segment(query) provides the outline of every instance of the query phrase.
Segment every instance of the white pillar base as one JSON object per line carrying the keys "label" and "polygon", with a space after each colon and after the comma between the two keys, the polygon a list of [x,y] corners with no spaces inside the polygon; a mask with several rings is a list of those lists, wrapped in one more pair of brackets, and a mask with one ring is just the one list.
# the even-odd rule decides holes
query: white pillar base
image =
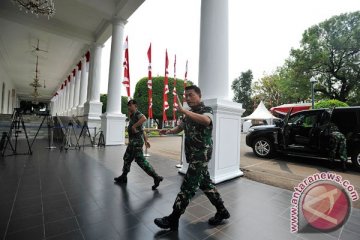
{"label": "white pillar base", "polygon": [[84,105],[84,116],[86,121],[87,121],[90,132],[93,136],[94,132],[94,128],[96,127],[96,131],[97,133],[100,127],[101,129],[101,119],[100,117],[102,113],[102,103],[100,102],[95,102],[89,101],[91,102],[86,102]]}
{"label": "white pillar base", "polygon": [[126,116],[123,114],[106,113],[101,116],[102,129],[104,136],[106,145],[124,145],[125,143],[125,124]]}
{"label": "white pillar base", "polygon": [[83,106],[78,106],[77,109],[77,116],[84,116],[84,106],[82,105]]}
{"label": "white pillar base", "polygon": [[[240,152],[241,130],[241,117],[244,111],[242,108],[242,104],[236,103],[228,100],[218,99],[208,99],[204,100],[204,104],[213,108],[214,113],[213,130],[212,137],[213,135],[213,154],[208,166],[211,179],[215,184],[238,177],[243,176],[243,173],[240,169]],[[178,171],[181,173],[186,173],[188,166],[185,158],[185,154],[183,152],[183,167]]]}
{"label": "white pillar base", "polygon": [[100,117],[102,113],[102,104],[101,102],[97,102],[89,101],[84,104],[84,115],[89,117],[90,118],[95,119],[99,119],[100,121]]}
{"label": "white pillar base", "polygon": [[71,110],[71,116],[77,116],[77,108],[75,107],[74,106]]}

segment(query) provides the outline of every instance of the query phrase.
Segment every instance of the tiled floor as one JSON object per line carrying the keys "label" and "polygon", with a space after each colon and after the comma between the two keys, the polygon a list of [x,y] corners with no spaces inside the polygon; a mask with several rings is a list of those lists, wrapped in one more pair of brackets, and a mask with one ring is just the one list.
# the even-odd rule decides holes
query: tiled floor
{"label": "tiled floor", "polygon": [[208,226],[207,219],[215,214],[215,209],[201,192],[197,194],[182,217],[178,232],[163,231],[153,224],[153,219],[169,214],[174,200],[182,180],[175,167],[177,162],[153,155],[149,159],[159,174],[165,177],[157,191],[151,191],[152,181],[134,162],[127,185],[120,186],[113,183],[113,178],[121,172],[123,155],[126,147],[108,147],[104,149],[86,148],[82,150],[71,150],[62,153],[58,149],[50,151],[45,148],[45,142],[38,142],[34,147],[33,156],[12,156],[0,161],[0,239],[121,239],[131,240],[162,239],[235,239],[331,239],[360,239],[360,211],[353,208],[350,218],[343,228],[331,233],[313,233],[291,234],[289,230],[289,212],[291,192],[241,178],[217,185],[219,190],[232,216],[224,225],[216,227]]}

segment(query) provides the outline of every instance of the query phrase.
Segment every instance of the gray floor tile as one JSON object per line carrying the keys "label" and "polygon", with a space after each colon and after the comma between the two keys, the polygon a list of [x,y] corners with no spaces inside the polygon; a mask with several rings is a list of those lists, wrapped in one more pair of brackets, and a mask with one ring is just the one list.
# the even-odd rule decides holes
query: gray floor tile
{"label": "gray floor tile", "polygon": [[[0,192],[4,193],[0,200],[0,240],[5,232],[9,218],[11,218],[6,239],[44,239],[44,231],[47,239],[98,239],[187,239],[223,239],[227,240],[248,239],[296,239],[300,240],[343,239],[360,239],[360,209],[354,209],[343,229],[330,233],[300,233],[290,234],[289,229],[289,214],[290,200],[292,192],[252,181],[243,177],[219,184],[217,187],[231,215],[222,225],[214,227],[207,223],[208,218],[214,215],[215,209],[204,194],[199,189],[180,220],[178,233],[161,230],[153,223],[153,219],[169,215],[183,179],[174,166],[175,162],[154,154],[149,160],[159,174],[165,176],[157,191],[151,191],[152,181],[135,162],[128,176],[128,183],[124,185],[113,184],[113,178],[121,172],[125,147],[111,147],[101,150],[89,148],[79,151],[60,152],[56,150],[49,152],[43,147],[47,144],[39,142],[34,151],[39,152],[30,157],[26,156],[9,157],[5,159],[7,167],[0,169]],[[20,190],[15,202],[15,192]],[[13,202],[15,207],[10,217]]]}
{"label": "gray floor tile", "polygon": [[55,236],[69,232],[73,231],[79,228],[79,227],[75,218],[76,217],[72,217],[72,218],[63,219],[58,221],[45,224],[45,234],[47,238]]}

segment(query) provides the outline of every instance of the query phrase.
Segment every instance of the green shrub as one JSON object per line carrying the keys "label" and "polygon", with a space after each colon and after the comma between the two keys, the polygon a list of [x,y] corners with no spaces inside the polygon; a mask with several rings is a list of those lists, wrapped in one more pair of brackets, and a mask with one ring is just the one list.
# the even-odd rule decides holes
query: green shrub
{"label": "green shrub", "polygon": [[320,101],[315,104],[314,105],[314,109],[328,108],[339,107],[346,107],[350,106],[346,103],[338,100],[333,99],[331,100],[324,100]]}

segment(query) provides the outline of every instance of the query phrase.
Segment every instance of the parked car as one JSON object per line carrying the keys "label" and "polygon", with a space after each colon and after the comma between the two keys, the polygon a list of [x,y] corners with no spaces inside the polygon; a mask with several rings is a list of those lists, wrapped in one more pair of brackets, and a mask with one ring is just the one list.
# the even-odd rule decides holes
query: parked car
{"label": "parked car", "polygon": [[343,108],[308,110],[299,112],[292,114],[290,110],[282,122],[276,125],[270,125],[258,126],[250,128],[246,138],[246,144],[253,149],[253,151],[258,157],[268,158],[272,156],[277,152],[293,155],[316,158],[323,158],[328,159],[330,147],[329,148],[330,134],[329,128],[331,123],[334,123],[345,136],[347,140],[347,152],[353,163],[360,170],[360,107],[345,107]]}

